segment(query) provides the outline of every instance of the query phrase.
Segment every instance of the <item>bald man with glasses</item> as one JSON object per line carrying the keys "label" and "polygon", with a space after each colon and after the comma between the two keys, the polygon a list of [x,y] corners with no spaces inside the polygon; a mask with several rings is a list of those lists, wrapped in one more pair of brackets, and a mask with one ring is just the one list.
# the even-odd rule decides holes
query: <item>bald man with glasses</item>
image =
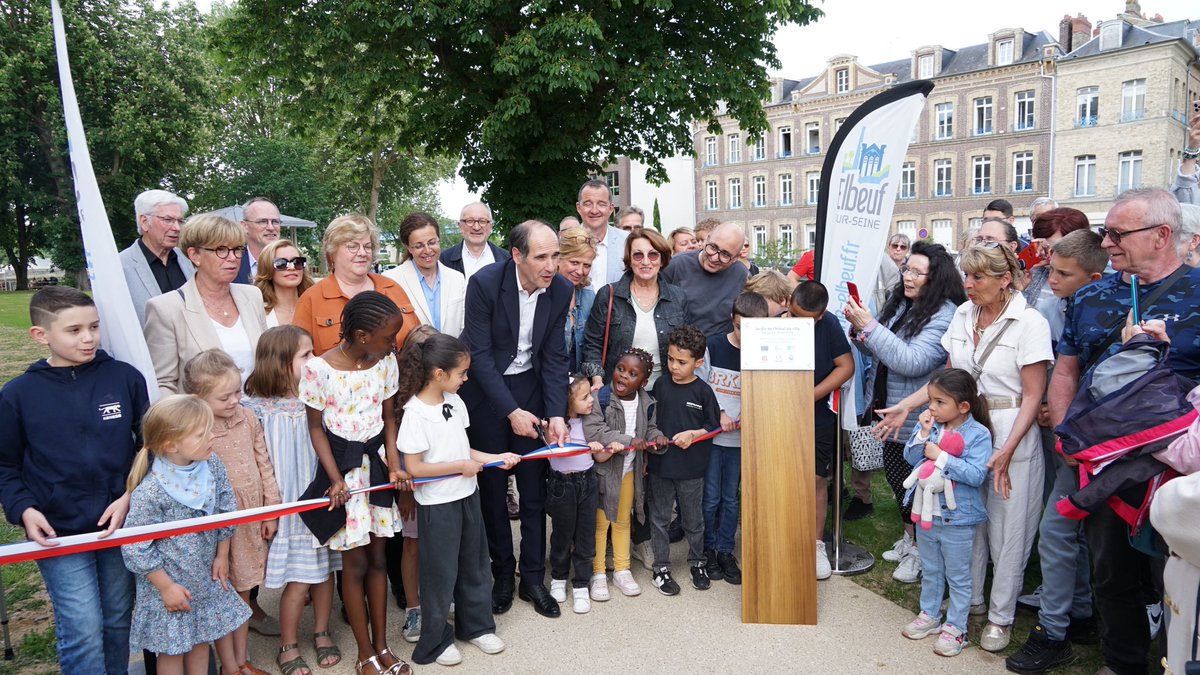
{"label": "bald man with glasses", "polygon": [[744,231],[738,225],[726,222],[713,229],[706,242],[698,251],[684,253],[673,257],[668,267],[662,273],[662,279],[681,287],[688,301],[688,322],[700,328],[708,338],[732,332],[731,312],[734,300],[741,291],[749,274],[748,269],[737,261],[746,239]]}

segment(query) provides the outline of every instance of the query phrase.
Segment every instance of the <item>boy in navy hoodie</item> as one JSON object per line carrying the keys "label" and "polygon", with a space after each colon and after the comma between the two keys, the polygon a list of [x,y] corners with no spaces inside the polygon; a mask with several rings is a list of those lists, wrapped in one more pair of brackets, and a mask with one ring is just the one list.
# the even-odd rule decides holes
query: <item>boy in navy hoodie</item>
{"label": "boy in navy hoodie", "polygon": [[[79,290],[63,287],[47,287],[34,295],[30,303],[31,339],[50,348],[49,358],[38,361],[0,390],[0,504],[10,522],[24,526],[28,539],[44,546],[53,546],[52,538],[101,530],[107,536],[123,525],[130,499],[124,485],[139,445],[141,419],[149,405],[146,382],[138,370],[100,351],[99,317],[93,300]],[[128,667],[130,618],[134,594],[133,576],[126,570],[119,547],[38,560],[54,611],[61,673],[125,673]]]}

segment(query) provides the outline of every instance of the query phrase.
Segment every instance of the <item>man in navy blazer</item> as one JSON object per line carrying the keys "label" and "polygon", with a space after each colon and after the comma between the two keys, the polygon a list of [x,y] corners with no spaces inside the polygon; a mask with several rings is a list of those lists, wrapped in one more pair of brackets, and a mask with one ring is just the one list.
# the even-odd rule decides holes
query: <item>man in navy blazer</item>
{"label": "man in navy blazer", "polygon": [[477,272],[488,265],[510,259],[511,255],[503,249],[491,243],[489,239],[494,223],[490,208],[484,202],[474,202],[464,207],[460,214],[459,225],[464,240],[458,244],[443,251],[440,256],[440,262],[450,268],[462,273],[468,280]]}
{"label": "man in navy blazer", "polygon": [[[511,231],[512,259],[494,263],[480,270],[468,282],[465,304],[466,325],[462,337],[472,351],[469,379],[459,392],[469,409],[471,424],[468,432],[472,447],[487,452],[525,454],[541,446],[541,420],[547,419],[546,437],[551,444],[568,442],[567,422],[568,361],[563,335],[567,313],[574,290],[570,282],[557,274],[558,244],[556,233],[542,222],[525,221]],[[519,463],[514,469],[520,500],[521,545],[519,597],[532,603],[539,615],[559,617],[559,608],[544,584],[546,540],[545,498],[548,463],[542,460]],[[493,570],[493,613],[503,613],[511,607],[517,566],[506,505],[507,471],[490,467],[479,474],[481,506]]]}
{"label": "man in navy blazer", "polygon": [[279,239],[282,223],[280,211],[276,205],[265,197],[255,197],[244,205],[241,223],[247,235],[247,251],[242,257],[238,274],[234,281],[236,283],[251,284],[258,271],[258,256],[267,245]]}

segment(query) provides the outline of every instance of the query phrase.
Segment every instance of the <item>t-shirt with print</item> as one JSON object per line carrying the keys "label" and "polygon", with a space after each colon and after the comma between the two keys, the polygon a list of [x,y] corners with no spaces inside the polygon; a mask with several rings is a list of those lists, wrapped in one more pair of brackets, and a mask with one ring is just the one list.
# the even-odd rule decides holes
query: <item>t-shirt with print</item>
{"label": "t-shirt with print", "polygon": [[[813,384],[818,385],[834,371],[834,360],[838,357],[850,353],[850,345],[837,319],[827,311],[814,325],[814,367]],[[814,424],[820,426],[836,425],[838,416],[830,409],[829,395],[814,401]]]}
{"label": "t-shirt with print", "polygon": [[[704,365],[696,371],[697,376],[705,380],[715,394],[720,410],[733,419],[740,419],[741,411],[740,358],[741,350],[730,342],[726,334],[708,338]],[[714,438],[714,444],[723,447],[741,447],[741,430],[721,434]]]}
{"label": "t-shirt with print", "polygon": [[[404,414],[400,424],[397,443],[398,449],[406,455],[423,454],[423,461],[427,463],[448,463],[470,459],[470,447],[466,430],[470,424],[466,405],[457,394],[445,394],[443,404],[430,405],[413,396],[404,406]],[[456,477],[417,485],[414,490],[414,496],[418,504],[426,506],[449,503],[468,497],[474,493],[477,483],[476,477]],[[448,468],[444,473],[457,473]]]}
{"label": "t-shirt with print", "polygon": [[[700,429],[713,429],[720,424],[720,408],[715,395],[707,383],[698,377],[688,384],[677,384],[668,376],[663,376],[656,383],[653,394],[657,402],[656,415],[656,426],[669,440],[682,431]],[[665,479],[680,480],[703,478],[706,473],[713,441],[709,439],[691,445],[685,449],[672,445],[662,454],[650,453],[648,473]]]}
{"label": "t-shirt with print", "polygon": [[[1122,325],[1131,308],[1130,284],[1117,272],[1084,287],[1076,293],[1067,311],[1065,326],[1057,347],[1060,355],[1078,357],[1082,368],[1107,338],[1111,327]],[[1172,287],[1149,307],[1141,307],[1143,320],[1155,319],[1164,321],[1171,344],[1169,363],[1174,372],[1194,380],[1200,378],[1200,268],[1191,270],[1177,280]],[[1140,295],[1144,299],[1166,281],[1140,285]],[[1116,352],[1122,344],[1119,336],[1108,349],[1105,359]]]}

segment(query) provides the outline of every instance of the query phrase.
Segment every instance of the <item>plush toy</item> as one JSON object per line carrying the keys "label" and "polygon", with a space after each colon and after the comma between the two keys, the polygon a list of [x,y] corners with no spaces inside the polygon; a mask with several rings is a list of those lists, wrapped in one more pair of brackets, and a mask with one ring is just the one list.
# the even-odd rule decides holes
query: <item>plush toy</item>
{"label": "plush toy", "polygon": [[[932,521],[935,516],[941,517],[941,505],[937,495],[941,493],[945,493],[946,507],[951,510],[956,509],[953,481],[946,478],[942,470],[937,467],[934,461],[926,459],[917,465],[902,485],[906,488],[913,488],[911,515],[912,521],[921,525],[922,529],[928,530],[932,528]],[[938,444],[941,450],[955,457],[961,457],[965,446],[962,436],[954,431],[943,431]]]}

